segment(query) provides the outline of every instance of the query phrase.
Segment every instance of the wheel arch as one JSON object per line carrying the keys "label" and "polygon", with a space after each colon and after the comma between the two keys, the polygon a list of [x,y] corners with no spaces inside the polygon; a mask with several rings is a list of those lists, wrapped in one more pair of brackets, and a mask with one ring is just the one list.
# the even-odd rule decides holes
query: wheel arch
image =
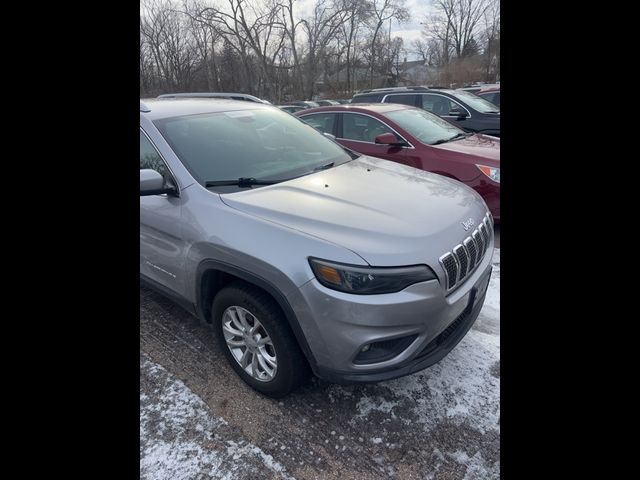
{"label": "wheel arch", "polygon": [[202,322],[210,323],[211,311],[211,303],[216,293],[231,281],[239,279],[259,288],[271,296],[281,309],[294,335],[299,346],[313,371],[316,371],[316,362],[295,313],[286,297],[277,287],[267,280],[253,273],[238,267],[212,259],[205,259],[198,264],[196,275],[196,313]]}

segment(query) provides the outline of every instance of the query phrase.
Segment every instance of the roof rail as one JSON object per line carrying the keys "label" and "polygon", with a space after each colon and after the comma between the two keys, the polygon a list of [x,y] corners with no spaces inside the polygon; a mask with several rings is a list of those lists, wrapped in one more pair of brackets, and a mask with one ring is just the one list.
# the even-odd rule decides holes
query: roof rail
{"label": "roof rail", "polygon": [[237,100],[249,101],[257,103],[270,104],[270,102],[251,95],[240,93],[211,92],[210,92],[196,92],[192,93],[176,93],[159,95],[157,99],[178,98],[223,98]]}
{"label": "roof rail", "polygon": [[361,90],[360,94],[364,93],[379,92],[384,92],[405,91],[412,91],[417,90],[419,91],[428,90],[429,88],[422,86],[403,86],[399,87],[389,87]]}
{"label": "roof rail", "polygon": [[140,101],[140,112],[149,112],[151,111],[147,105],[142,101]]}

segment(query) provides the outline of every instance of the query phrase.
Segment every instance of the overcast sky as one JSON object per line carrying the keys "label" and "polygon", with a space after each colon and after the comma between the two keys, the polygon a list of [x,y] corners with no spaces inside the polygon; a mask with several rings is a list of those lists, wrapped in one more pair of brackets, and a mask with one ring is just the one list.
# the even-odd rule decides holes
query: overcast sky
{"label": "overcast sky", "polygon": [[403,38],[404,42],[404,47],[407,49],[411,49],[411,44],[414,40],[419,39],[421,35],[422,25],[419,23],[424,21],[424,17],[428,13],[431,0],[406,0],[406,5],[410,14],[410,21],[399,26],[397,22],[392,22],[391,28],[392,36],[399,36]]}

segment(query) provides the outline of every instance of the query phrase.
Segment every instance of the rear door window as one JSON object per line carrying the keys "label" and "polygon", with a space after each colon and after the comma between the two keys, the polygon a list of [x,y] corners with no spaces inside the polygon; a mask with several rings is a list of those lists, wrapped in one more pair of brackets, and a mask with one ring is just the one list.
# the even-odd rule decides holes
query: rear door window
{"label": "rear door window", "polygon": [[446,97],[441,95],[431,94],[421,94],[422,105],[418,105],[423,109],[439,116],[448,116],[450,111],[454,109],[459,109],[465,111],[460,105]]}
{"label": "rear door window", "polygon": [[412,106],[416,106],[416,94],[393,94],[385,97],[384,103],[391,103],[402,104]]}
{"label": "rear door window", "polygon": [[375,137],[384,133],[391,133],[395,134],[391,129],[377,119],[364,115],[353,113],[343,113],[343,132],[342,139],[352,140],[371,143],[375,143]]}
{"label": "rear door window", "polygon": [[499,92],[489,92],[491,93],[480,94],[479,96],[492,103],[497,106],[501,105],[500,104]]}
{"label": "rear door window", "polygon": [[380,103],[382,98],[382,95],[378,94],[373,94],[371,95],[363,95],[356,97],[352,99],[351,103]]}
{"label": "rear door window", "polygon": [[315,114],[311,114],[300,117],[301,120],[323,133],[335,134],[334,133],[336,122],[337,114],[333,113],[317,113]]}

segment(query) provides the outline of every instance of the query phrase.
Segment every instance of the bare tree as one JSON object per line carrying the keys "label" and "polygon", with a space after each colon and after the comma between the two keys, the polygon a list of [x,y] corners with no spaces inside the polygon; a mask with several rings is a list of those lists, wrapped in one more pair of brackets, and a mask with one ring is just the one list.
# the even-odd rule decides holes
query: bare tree
{"label": "bare tree", "polygon": [[484,30],[482,36],[485,46],[484,52],[485,60],[485,80],[496,80],[496,77],[499,78],[500,70],[500,4],[499,0],[492,0],[489,4],[483,16]]}
{"label": "bare tree", "polygon": [[370,27],[372,31],[370,39],[371,52],[370,83],[371,88],[373,85],[374,70],[376,59],[376,47],[378,44],[378,38],[383,25],[388,21],[394,19],[400,22],[406,21],[409,17],[409,13],[405,6],[405,0],[371,0],[369,3],[369,10],[371,14],[371,18]]}
{"label": "bare tree", "polygon": [[469,45],[474,35],[490,4],[489,0],[434,0],[433,5],[435,12],[435,16],[439,18],[440,22],[444,22],[444,28],[437,29],[437,35],[441,36],[446,42],[446,47],[450,44],[457,58],[463,58],[466,50],[469,50]]}
{"label": "bare tree", "polygon": [[428,62],[429,56],[429,49],[427,41],[419,39],[412,41],[411,48],[411,52],[419,56],[424,63]]}
{"label": "bare tree", "polygon": [[356,50],[358,43],[358,35],[362,28],[361,26],[368,21],[371,14],[371,10],[366,0],[341,0],[341,8],[344,12],[343,20],[337,33],[338,37],[342,44],[345,56],[346,84],[346,91],[350,93],[353,92],[352,79],[354,63],[357,63],[358,56]]}
{"label": "bare tree", "polygon": [[318,0],[311,16],[302,20],[302,28],[306,35],[307,53],[305,63],[305,94],[307,98],[312,98],[317,77],[319,63],[324,55],[328,43],[335,38],[336,33],[341,26],[344,15],[344,11],[340,8],[340,4],[331,3],[331,0]]}
{"label": "bare tree", "polygon": [[500,4],[499,0],[432,0],[432,13],[425,18],[423,34],[424,39],[419,45],[424,57],[432,64],[440,67],[440,82],[445,83],[456,83],[489,78],[499,69],[499,16]]}
{"label": "bare tree", "polygon": [[163,0],[143,0],[142,6],[146,11],[146,15],[140,18],[140,31],[145,43],[145,47],[153,58],[153,74],[160,80],[160,84],[167,90],[181,90],[187,88],[197,71],[200,60],[193,46],[193,38],[184,17],[171,8],[170,2]]}
{"label": "bare tree", "polygon": [[182,13],[188,17],[190,26],[198,53],[204,64],[203,68],[205,73],[206,85],[207,90],[220,90],[219,80],[218,65],[216,57],[216,44],[220,42],[221,36],[213,26],[202,20],[199,14],[205,7],[201,0],[195,0],[190,3],[186,0],[184,0]]}
{"label": "bare tree", "polygon": [[225,8],[217,6],[205,7],[195,14],[195,18],[213,28],[235,48],[242,58],[248,76],[253,77],[250,67],[252,63],[250,56],[256,58],[260,74],[253,80],[258,80],[258,84],[252,93],[263,91],[266,96],[271,96],[273,85],[273,63],[283,45],[282,36],[278,34],[277,10],[266,4],[259,4],[259,2],[246,0],[227,0]]}
{"label": "bare tree", "polygon": [[[304,83],[303,74],[300,61],[301,57],[298,49],[297,36],[298,29],[302,23],[301,19],[296,19],[296,14],[294,10],[295,0],[282,0],[276,6],[279,10],[279,15],[276,21],[283,30],[285,35],[288,40],[288,46],[291,52],[293,64],[294,91],[296,96],[301,99],[304,94]],[[285,59],[281,57],[281,65]]]}
{"label": "bare tree", "polygon": [[149,58],[145,37],[140,31],[140,57],[139,61],[140,85],[140,95],[142,96],[152,89],[152,87],[150,83],[152,79],[152,64]]}

